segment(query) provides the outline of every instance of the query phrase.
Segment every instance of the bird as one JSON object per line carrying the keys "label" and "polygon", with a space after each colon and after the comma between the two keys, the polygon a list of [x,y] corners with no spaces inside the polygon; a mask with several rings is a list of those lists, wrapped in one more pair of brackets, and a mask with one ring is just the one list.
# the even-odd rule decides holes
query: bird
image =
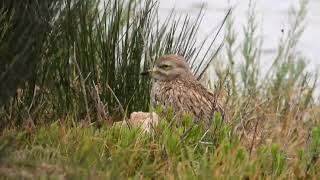
{"label": "bird", "polygon": [[172,108],[177,117],[182,117],[186,114],[190,114],[195,122],[203,122],[205,125],[210,126],[215,112],[219,112],[223,120],[225,115],[224,109],[218,101],[218,97],[213,92],[209,90],[200,83],[192,73],[190,68],[185,58],[182,56],[174,54],[168,54],[163,56],[162,56],[156,60],[152,69],[142,72],[143,75],[149,74],[154,80],[151,89],[151,97],[153,106],[160,106],[164,109]]}

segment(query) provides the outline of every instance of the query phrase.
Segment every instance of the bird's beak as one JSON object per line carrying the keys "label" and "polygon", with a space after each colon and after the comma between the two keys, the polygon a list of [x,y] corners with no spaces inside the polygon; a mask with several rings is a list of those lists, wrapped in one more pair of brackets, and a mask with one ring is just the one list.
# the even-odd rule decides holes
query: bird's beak
{"label": "bird's beak", "polygon": [[141,75],[147,75],[151,74],[152,70],[150,69],[145,71],[144,71],[139,74]]}
{"label": "bird's beak", "polygon": [[154,69],[151,69],[141,72],[140,75],[151,75],[158,71],[157,68],[152,68]]}

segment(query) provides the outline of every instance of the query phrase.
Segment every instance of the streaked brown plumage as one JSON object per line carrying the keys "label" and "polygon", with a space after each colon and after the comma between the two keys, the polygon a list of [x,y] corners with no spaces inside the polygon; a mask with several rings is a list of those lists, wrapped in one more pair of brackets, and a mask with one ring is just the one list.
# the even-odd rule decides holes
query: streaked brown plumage
{"label": "streaked brown plumage", "polygon": [[165,55],[156,60],[154,67],[150,72],[152,77],[155,79],[155,83],[153,84],[151,96],[152,96],[154,106],[155,105],[160,105],[165,108],[172,107],[177,115],[180,116],[186,113],[191,113],[196,121],[203,120],[205,124],[210,125],[214,112],[219,111],[224,117],[224,112],[222,108],[216,100],[217,99],[214,94],[207,89],[199,82],[196,79],[193,75],[186,61],[182,56],[174,55]]}

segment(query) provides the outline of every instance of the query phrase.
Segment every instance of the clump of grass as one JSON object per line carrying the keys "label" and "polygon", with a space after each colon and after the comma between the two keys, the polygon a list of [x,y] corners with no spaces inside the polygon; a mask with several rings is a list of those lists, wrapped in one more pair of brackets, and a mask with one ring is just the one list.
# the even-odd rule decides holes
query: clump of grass
{"label": "clump of grass", "polygon": [[16,92],[17,88],[23,88],[27,80],[34,87],[35,71],[33,70],[37,67],[37,63],[40,62],[42,47],[45,42],[46,37],[51,29],[50,22],[52,17],[56,12],[59,6],[59,0],[55,0],[53,1],[35,1],[27,3],[18,1],[5,1],[1,2],[0,15],[0,21],[1,25],[0,32],[0,72],[1,70],[0,79],[1,82],[0,87],[0,105],[2,106],[7,103]]}
{"label": "clump of grass", "polygon": [[[238,35],[233,31],[233,17],[227,22],[226,45],[227,65],[225,69],[216,69],[216,73],[220,80],[225,80],[223,83],[229,93],[227,100],[231,118],[235,126],[246,140],[247,146],[253,150],[256,145],[275,142],[282,144],[294,144],[295,138],[291,142],[287,139],[296,137],[295,132],[299,132],[298,139],[305,142],[307,134],[309,133],[309,127],[313,127],[319,123],[318,112],[319,102],[316,101],[315,90],[318,78],[316,72],[310,72],[306,71],[307,61],[297,50],[297,44],[304,29],[305,19],[308,1],[300,1],[300,7],[297,9],[291,9],[289,13],[289,22],[290,27],[280,40],[276,56],[269,70],[264,75],[260,65],[262,63],[260,53],[262,40],[257,32],[257,18],[253,5],[249,11],[247,19],[247,26],[244,27],[244,40],[238,45],[236,44]],[[243,59],[240,64],[235,63],[234,57],[242,57]]]}
{"label": "clump of grass", "polygon": [[[22,90],[5,108],[2,116],[5,120],[3,124],[23,124],[23,119],[31,119],[35,124],[44,123],[44,119],[51,121],[73,117],[74,121],[84,120],[88,122],[96,121],[101,113],[105,115],[103,120],[110,118],[114,121],[123,120],[130,112],[139,110],[145,111],[149,109],[150,88],[151,84],[150,79],[139,76],[139,72],[151,67],[154,60],[161,55],[171,53],[179,54],[188,58],[193,65],[194,73],[200,73],[212,56],[210,49],[196,48],[196,35],[204,13],[200,12],[196,22],[191,22],[190,18],[177,17],[173,14],[161,25],[157,20],[157,2],[151,0],[141,3],[134,1],[107,1],[103,3],[99,1],[77,1],[69,0],[62,3],[58,12],[53,21],[53,26],[48,35],[40,53],[41,59],[37,66],[37,71],[32,83]],[[201,51],[208,51],[202,59],[203,64],[194,63]],[[103,108],[97,108],[97,102],[104,102],[98,106]],[[183,24],[177,29],[179,23]],[[105,113],[100,111],[105,108]]]}
{"label": "clump of grass", "polygon": [[[305,167],[299,166],[296,160],[298,152],[306,147],[310,148],[308,140],[313,128],[319,125],[319,103],[315,96],[318,79],[318,73],[307,71],[307,61],[297,49],[297,45],[304,29],[307,10],[308,1],[300,1],[300,6],[296,9],[290,9],[289,14],[289,30],[283,34],[279,42],[276,56],[269,70],[264,75],[260,65],[262,63],[260,55],[261,47],[261,40],[257,31],[257,24],[254,6],[249,10],[247,26],[244,27],[244,40],[237,44],[238,35],[233,28],[233,16],[228,20],[226,28],[226,43],[225,56],[220,55],[219,57],[229,60],[222,62],[218,59],[219,63],[224,65],[215,66],[215,71],[219,80],[227,90],[228,94],[226,102],[232,121],[234,130],[240,134],[240,141],[249,151],[249,155],[254,158],[260,158],[260,156],[268,155],[271,159],[276,159],[277,165],[266,161],[262,169],[271,168],[274,173],[278,175],[283,173],[284,169],[289,168],[294,164],[294,173],[289,176],[309,177]],[[314,167],[315,162],[314,158],[309,157],[309,162],[313,162],[311,166]],[[235,58],[242,58],[240,64],[236,63]],[[264,146],[269,150],[262,150]],[[272,149],[268,149],[271,145]]]}

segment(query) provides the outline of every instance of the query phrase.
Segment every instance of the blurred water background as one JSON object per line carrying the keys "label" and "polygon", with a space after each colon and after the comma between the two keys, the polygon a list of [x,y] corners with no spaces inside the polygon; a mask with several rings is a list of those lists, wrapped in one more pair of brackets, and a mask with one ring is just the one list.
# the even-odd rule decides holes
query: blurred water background
{"label": "blurred water background", "polygon": [[[168,0],[160,0],[159,9],[159,14],[160,20],[164,20],[172,11],[173,8],[177,16],[183,16],[188,15],[192,18],[196,18],[202,6],[204,9],[204,16],[199,31],[198,37],[200,40],[204,38],[209,34],[215,32],[226,14],[228,8],[233,7],[233,15],[235,19],[235,26],[238,36],[238,41],[243,40],[243,27],[246,23],[246,15],[249,5],[249,0]],[[260,34],[263,39],[262,50],[262,60],[261,64],[267,67],[276,55],[276,50],[278,46],[280,37],[282,36],[282,33],[287,33],[289,20],[288,22],[289,9],[292,7],[297,7],[299,3],[299,0],[283,0],[279,1],[275,0],[256,0],[255,3]],[[318,69],[320,66],[319,54],[320,55],[320,0],[310,0],[308,9],[309,9],[306,21],[306,28],[299,42],[298,49],[309,61],[308,69]],[[219,39],[221,41],[223,37],[223,32],[216,44],[218,46]]]}

